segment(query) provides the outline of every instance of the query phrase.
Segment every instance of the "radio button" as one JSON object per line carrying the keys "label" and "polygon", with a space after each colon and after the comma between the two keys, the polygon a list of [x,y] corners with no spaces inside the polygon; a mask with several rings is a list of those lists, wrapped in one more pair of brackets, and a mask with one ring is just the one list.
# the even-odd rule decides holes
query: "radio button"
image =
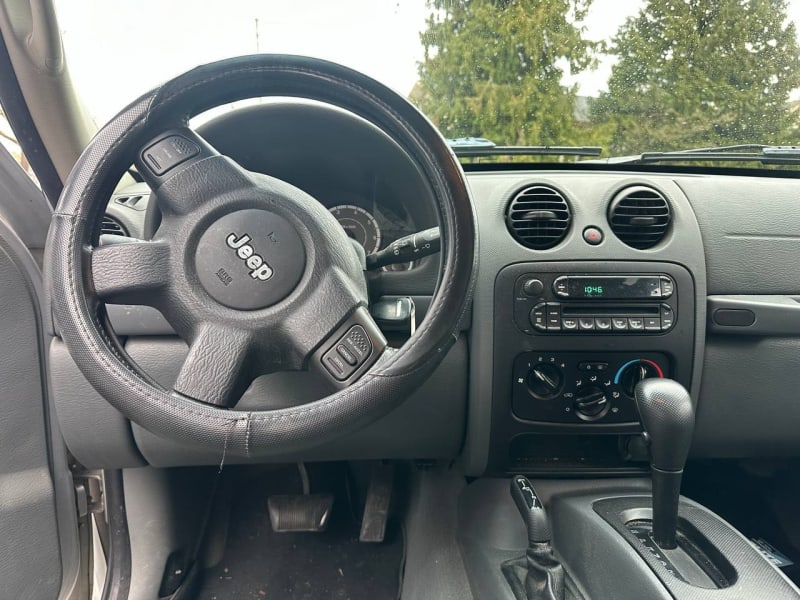
{"label": "radio button", "polygon": [[674,314],[672,308],[666,304],[661,304],[661,331],[667,331],[673,327],[674,323]]}
{"label": "radio button", "polygon": [[645,320],[645,330],[650,331],[661,331],[661,319],[657,317],[646,317]]}
{"label": "radio button", "polygon": [[555,294],[562,297],[569,297],[568,278],[564,276],[555,279],[553,286]]}
{"label": "radio button", "polygon": [[547,303],[546,307],[547,311],[547,331],[559,331],[561,328],[561,307],[559,303]]}
{"label": "radio button", "polygon": [[613,330],[618,331],[626,331],[628,328],[628,321],[627,317],[612,317],[612,324]]}
{"label": "radio button", "polygon": [[640,331],[644,329],[644,319],[640,318],[628,318],[628,326],[630,330],[636,331]]}
{"label": "radio button", "polygon": [[595,330],[595,319],[592,317],[582,317],[578,319],[579,325],[580,330]]}
{"label": "radio button", "polygon": [[605,317],[599,318],[599,317],[595,319],[595,326],[596,330],[603,331],[608,331],[612,329],[612,325],[611,318]]}
{"label": "radio button", "polygon": [[546,303],[538,303],[532,310],[529,318],[534,328],[540,331],[547,331],[546,307]]}
{"label": "radio button", "polygon": [[563,318],[561,324],[562,322],[562,330],[578,330],[578,323],[577,319],[573,318]]}
{"label": "radio button", "polygon": [[668,277],[663,276],[660,278],[661,296],[663,298],[668,298],[673,295],[674,289],[674,283],[672,279]]}

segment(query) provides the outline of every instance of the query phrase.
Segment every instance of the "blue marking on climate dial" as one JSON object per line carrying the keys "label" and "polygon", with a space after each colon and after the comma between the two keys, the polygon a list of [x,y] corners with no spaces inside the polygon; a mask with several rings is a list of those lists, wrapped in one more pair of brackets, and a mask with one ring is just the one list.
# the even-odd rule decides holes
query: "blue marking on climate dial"
{"label": "blue marking on climate dial", "polygon": [[623,364],[617,372],[614,379],[614,384],[619,384],[619,380],[622,372],[630,365],[637,363],[642,361],[639,359],[633,359]]}

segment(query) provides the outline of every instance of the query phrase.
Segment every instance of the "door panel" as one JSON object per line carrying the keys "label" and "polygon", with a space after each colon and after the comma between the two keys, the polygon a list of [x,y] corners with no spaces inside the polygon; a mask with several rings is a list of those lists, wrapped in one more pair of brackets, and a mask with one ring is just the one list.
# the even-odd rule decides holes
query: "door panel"
{"label": "door panel", "polygon": [[[76,506],[63,442],[60,437],[49,398],[44,350],[48,335],[42,316],[42,283],[41,272],[28,247],[9,225],[26,217],[19,209],[20,203],[29,202],[31,219],[25,221],[29,229],[43,224],[35,215],[34,203],[46,201],[28,180],[17,180],[7,177],[9,169],[20,168],[0,159],[0,267],[0,600],[68,598],[78,579],[79,553]],[[12,185],[21,181],[29,185]]]}

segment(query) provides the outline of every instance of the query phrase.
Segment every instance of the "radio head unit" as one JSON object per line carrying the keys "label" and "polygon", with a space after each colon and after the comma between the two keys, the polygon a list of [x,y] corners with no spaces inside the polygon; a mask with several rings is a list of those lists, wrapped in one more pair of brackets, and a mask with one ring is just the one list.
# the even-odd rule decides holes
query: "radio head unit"
{"label": "radio head unit", "polygon": [[665,333],[674,327],[677,317],[677,291],[674,279],[666,274],[597,274],[529,273],[518,277],[514,287],[514,318],[518,328],[526,334],[606,334],[649,335]]}

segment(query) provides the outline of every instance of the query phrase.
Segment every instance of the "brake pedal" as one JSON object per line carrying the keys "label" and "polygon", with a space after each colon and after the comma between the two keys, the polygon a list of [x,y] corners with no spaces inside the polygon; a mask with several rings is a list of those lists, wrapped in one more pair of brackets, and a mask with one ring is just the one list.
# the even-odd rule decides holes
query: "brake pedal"
{"label": "brake pedal", "polygon": [[359,539],[361,542],[376,543],[384,542],[394,479],[395,466],[376,463],[372,467],[370,480]]}
{"label": "brake pedal", "polygon": [[306,495],[280,495],[270,496],[267,502],[270,519],[273,531],[282,533],[293,532],[322,532],[327,528],[329,521],[334,498],[332,494],[308,494]]}

